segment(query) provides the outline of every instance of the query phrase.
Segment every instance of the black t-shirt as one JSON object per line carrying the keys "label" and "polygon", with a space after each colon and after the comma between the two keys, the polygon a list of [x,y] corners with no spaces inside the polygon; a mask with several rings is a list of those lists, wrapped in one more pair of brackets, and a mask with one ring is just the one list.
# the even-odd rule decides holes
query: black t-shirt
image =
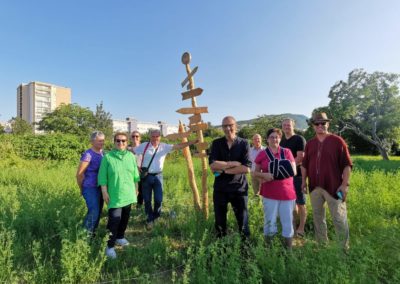
{"label": "black t-shirt", "polygon": [[[248,141],[240,137],[236,137],[230,149],[229,148],[225,136],[220,138],[216,139],[212,142],[211,151],[209,157],[209,165],[215,161],[237,161],[246,166],[250,168],[251,167],[250,152],[250,147]],[[246,178],[246,174],[229,174],[223,173],[215,178],[214,185],[214,190],[224,192],[241,192],[247,194],[248,187],[248,183]]]}
{"label": "black t-shirt", "polygon": [[[297,156],[297,152],[300,151],[304,151],[306,143],[306,141],[304,137],[296,134],[294,135],[288,139],[287,140],[283,134],[280,144],[281,147],[290,149],[294,158],[298,157]],[[297,175],[295,176],[301,176],[301,169],[299,164],[297,167]]]}

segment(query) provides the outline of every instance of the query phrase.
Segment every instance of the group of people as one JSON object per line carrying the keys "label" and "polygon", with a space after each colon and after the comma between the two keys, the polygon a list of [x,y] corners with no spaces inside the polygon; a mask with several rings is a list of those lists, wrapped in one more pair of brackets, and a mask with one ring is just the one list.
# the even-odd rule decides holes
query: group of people
{"label": "group of people", "polygon": [[[83,224],[90,236],[93,236],[98,225],[104,201],[108,206],[108,219],[107,228],[110,233],[105,253],[109,258],[116,259],[115,245],[124,246],[130,244],[125,237],[125,233],[129,220],[132,204],[137,202],[139,206],[144,203],[147,220],[147,228],[151,229],[155,220],[160,216],[163,197],[162,187],[163,181],[162,169],[166,155],[172,151],[184,148],[198,142],[192,141],[173,145],[160,142],[160,130],[153,130],[150,134],[150,142],[141,143],[140,133],[136,131],[131,132],[131,144],[128,148],[129,137],[127,133],[119,132],[114,135],[114,148],[104,155],[103,150],[105,135],[101,132],[94,132],[91,136],[92,147],[83,153],[77,172],[77,182],[86,203],[88,210]],[[152,197],[154,193],[154,206],[152,206]]]}
{"label": "group of people", "polygon": [[[349,231],[347,220],[346,201],[352,164],[347,146],[342,138],[330,133],[328,129],[330,120],[325,113],[315,113],[310,121],[317,135],[307,143],[303,137],[294,133],[294,120],[285,118],[282,122],[283,135],[281,129],[271,128],[266,132],[267,146],[263,148],[261,135],[257,134],[253,136],[253,145],[251,149],[247,140],[237,136],[237,121],[231,116],[225,117],[222,122],[224,136],[213,141],[209,156],[210,167],[215,175],[213,197],[216,233],[219,238],[227,234],[227,218],[228,202],[232,206],[240,232],[245,239],[250,235],[248,208],[248,191],[249,187],[246,174],[251,172],[252,184],[255,195],[261,196],[264,213],[264,235],[267,243],[271,243],[277,232],[277,221],[278,215],[282,226],[282,234],[285,246],[290,250],[292,246],[292,239],[295,233],[299,236],[304,236],[304,228],[306,220],[305,196],[308,188],[312,207],[315,231],[317,240],[323,242],[328,241],[324,202],[328,205],[337,234],[344,247],[348,249]],[[137,202],[139,208],[144,203],[147,229],[152,229],[155,220],[160,217],[163,198],[163,164],[168,153],[194,144],[199,141],[190,141],[174,145],[160,142],[160,130],[152,130],[150,134],[150,141],[142,143],[139,131],[131,132],[131,145],[128,146],[129,138],[127,133],[119,132],[114,135],[114,149],[105,154],[103,152],[105,137],[102,132],[93,132],[90,138],[92,147],[83,153],[77,171],[77,182],[88,209],[83,224],[90,236],[94,235],[99,222],[104,201],[108,206],[108,219],[107,228],[110,234],[105,253],[110,258],[117,258],[114,245],[125,246],[129,244],[125,236],[132,204]],[[293,212],[297,212],[300,222],[295,232],[293,226]]]}
{"label": "group of people", "polygon": [[[328,242],[325,208],[324,203],[328,205],[339,241],[346,251],[349,246],[349,228],[347,220],[346,198],[349,186],[349,181],[352,165],[347,145],[342,138],[329,132],[329,124],[330,120],[324,112],[319,112],[313,114],[310,122],[316,135],[306,143],[305,138],[294,133],[295,122],[291,119],[283,119],[282,124],[283,134],[280,128],[271,128],[266,133],[267,147],[263,147],[261,141],[261,135],[256,133],[253,137],[253,147],[250,148],[248,141],[237,136],[236,132],[237,128],[236,121],[232,116],[225,117],[222,121],[222,126],[225,136],[213,141],[209,158],[210,168],[216,174],[213,195],[215,219],[215,228],[219,237],[227,234],[227,204],[231,203],[237,222],[240,233],[245,237],[249,237],[248,192],[249,186],[245,175],[251,172],[253,190],[255,195],[261,195],[264,213],[264,236],[267,244],[271,244],[277,233],[277,221],[278,215],[282,229],[283,244],[290,251],[292,247],[292,241],[295,234],[302,237],[304,233],[307,213],[305,205],[306,201],[305,195],[309,190],[311,203],[313,210],[313,217],[316,239],[320,242]],[[299,223],[295,232],[294,228],[294,212],[299,216]]]}

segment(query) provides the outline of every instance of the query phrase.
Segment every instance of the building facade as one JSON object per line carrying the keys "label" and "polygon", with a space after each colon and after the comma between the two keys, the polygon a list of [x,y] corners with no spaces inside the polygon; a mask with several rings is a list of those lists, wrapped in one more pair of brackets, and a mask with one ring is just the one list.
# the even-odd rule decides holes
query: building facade
{"label": "building facade", "polygon": [[178,125],[169,125],[166,123],[161,121],[155,122],[141,122],[134,118],[129,117],[124,120],[117,119],[113,120],[113,128],[114,132],[120,131],[130,133],[135,130],[142,134],[148,133],[152,129],[159,129],[162,136],[166,136],[166,135],[178,132]]}
{"label": "building facade", "polygon": [[[47,83],[39,82],[34,81],[27,84],[22,84],[17,87],[17,116],[32,124],[40,122],[44,115],[45,114],[53,111],[61,104],[71,104],[71,89],[66,87],[62,87]],[[35,133],[37,131],[35,126]]]}

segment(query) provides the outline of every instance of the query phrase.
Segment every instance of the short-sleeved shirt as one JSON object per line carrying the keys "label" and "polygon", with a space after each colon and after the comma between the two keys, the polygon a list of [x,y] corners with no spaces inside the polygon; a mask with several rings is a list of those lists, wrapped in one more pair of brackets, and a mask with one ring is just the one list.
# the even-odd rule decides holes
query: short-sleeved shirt
{"label": "short-sleeved shirt", "polygon": [[[304,151],[306,143],[306,141],[304,137],[300,135],[295,134],[288,139],[287,140],[285,136],[283,136],[279,146],[290,149],[294,158],[298,157],[297,156],[297,152],[300,151]],[[300,165],[297,165],[297,175],[295,176],[301,176],[301,169]]]}
{"label": "short-sleeved shirt", "polygon": [[[295,190],[293,182],[293,177],[289,177],[281,180],[273,180],[269,182],[262,182],[261,187],[260,193],[263,197],[276,200],[296,200],[296,195]],[[268,165],[270,161],[267,155],[266,151],[261,151],[255,160],[256,164],[260,165],[262,172],[268,172]],[[293,156],[290,150],[282,147],[286,159],[294,162]],[[280,151],[281,147],[278,147],[278,152],[274,153],[271,151],[276,159],[280,159]]]}
{"label": "short-sleeved shirt", "polygon": [[[248,141],[239,137],[235,138],[230,149],[228,146],[227,141],[225,137],[215,139],[212,143],[211,150],[209,157],[209,164],[211,164],[215,161],[223,161],[227,162],[232,161],[238,161],[243,165],[250,168],[251,167],[250,152],[250,147]],[[248,183],[246,178],[246,174],[229,174],[223,173],[215,178],[214,185],[214,190],[222,192],[239,192],[247,195],[248,187]]]}
{"label": "short-sleeved shirt", "polygon": [[139,181],[140,179],[135,156],[129,151],[125,150],[123,151],[114,149],[105,155],[101,163],[98,176],[98,184],[102,186],[107,186],[110,199],[108,206],[108,208],[120,208],[136,202],[137,200],[135,187],[135,183]]}
{"label": "short-sleeved shirt", "polygon": [[80,160],[82,162],[88,162],[89,164],[85,171],[82,186],[88,188],[93,188],[98,187],[97,178],[100,166],[101,161],[103,157],[103,152],[98,153],[91,149],[89,149],[83,153]]}
{"label": "short-sleeved shirt", "polygon": [[[174,145],[163,143],[159,143],[157,152],[152,162],[148,171],[150,173],[158,173],[162,172],[165,159],[167,154],[171,152],[173,149]],[[153,155],[156,149],[150,142],[141,143],[138,147],[134,148],[134,153],[135,151],[136,155],[141,155],[143,161],[140,166],[145,167],[149,167],[148,166]],[[144,151],[146,147],[148,143],[148,146],[145,153],[144,152]]]}
{"label": "short-sleeved shirt", "polygon": [[307,170],[307,175],[309,179],[309,188],[311,192],[316,186],[323,188],[332,196],[337,199],[336,192],[342,182],[342,177],[343,171],[346,166],[352,167],[352,163],[348,149],[348,148],[344,140],[340,137],[331,133],[321,142],[315,137],[307,142],[305,149],[305,155],[301,165]]}
{"label": "short-sleeved shirt", "polygon": [[255,162],[254,162],[258,154],[266,148],[263,146],[262,146],[259,148],[251,147],[250,152],[250,159],[252,163],[251,170],[253,173],[255,170],[255,164],[256,166]]}

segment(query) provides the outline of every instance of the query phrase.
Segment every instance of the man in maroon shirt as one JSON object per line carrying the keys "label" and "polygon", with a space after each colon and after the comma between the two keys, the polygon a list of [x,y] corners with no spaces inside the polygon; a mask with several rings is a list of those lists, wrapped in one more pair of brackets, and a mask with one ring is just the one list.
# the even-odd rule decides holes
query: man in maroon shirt
{"label": "man in maroon shirt", "polygon": [[328,242],[324,203],[327,202],[332,218],[336,233],[344,248],[348,250],[349,240],[349,229],[347,219],[346,199],[348,191],[349,181],[352,165],[348,148],[344,140],[339,136],[329,133],[328,130],[330,120],[324,112],[315,112],[310,120],[317,135],[306,144],[304,157],[301,168],[302,174],[302,188],[306,193],[307,187],[307,177],[309,182],[310,198],[313,211],[313,215],[316,238],[320,242]]}

